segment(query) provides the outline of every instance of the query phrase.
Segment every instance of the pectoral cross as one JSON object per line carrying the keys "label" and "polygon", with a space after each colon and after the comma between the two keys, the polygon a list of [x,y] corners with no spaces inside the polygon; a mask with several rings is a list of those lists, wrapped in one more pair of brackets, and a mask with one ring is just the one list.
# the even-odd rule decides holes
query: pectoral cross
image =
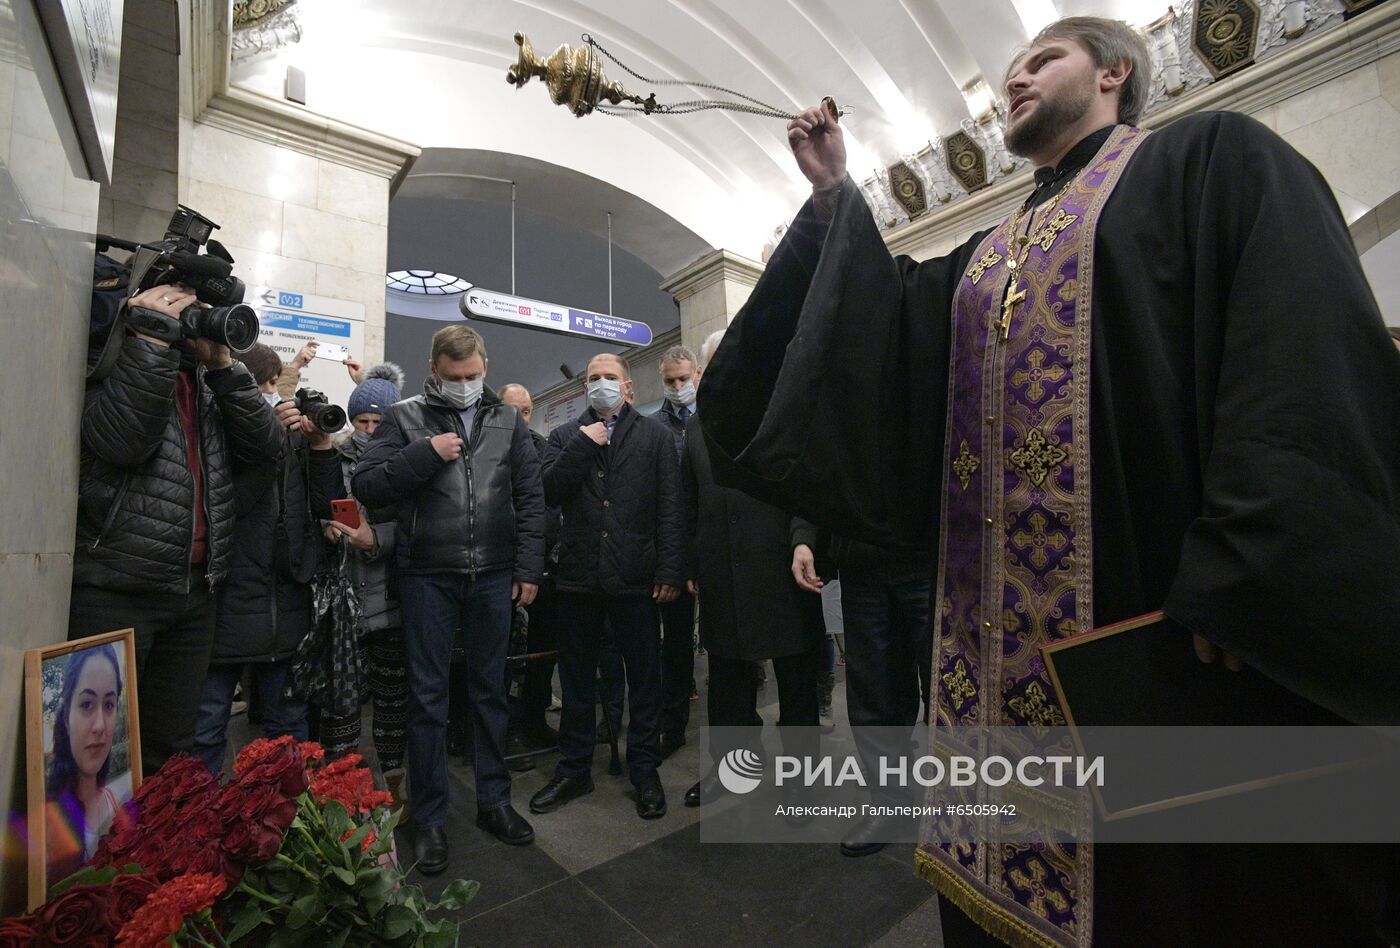
{"label": "pectoral cross", "polygon": [[1027,298],[1027,290],[1019,288],[1019,279],[1013,287],[1009,287],[1003,303],[1002,314],[998,327],[1001,339],[1006,340],[1009,336],[1011,323],[1016,307]]}

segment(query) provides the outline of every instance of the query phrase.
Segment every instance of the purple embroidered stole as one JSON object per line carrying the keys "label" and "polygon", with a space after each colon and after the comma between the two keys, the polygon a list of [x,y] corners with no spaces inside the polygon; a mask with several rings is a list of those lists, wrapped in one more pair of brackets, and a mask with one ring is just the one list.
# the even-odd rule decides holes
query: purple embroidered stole
{"label": "purple embroidered stole", "polygon": [[[981,243],[955,297],[943,505],[934,616],[937,639],[933,666],[934,742],[947,745],[937,731],[948,726],[1045,727],[1065,724],[1037,647],[1093,626],[1089,412],[1093,249],[1099,214],[1146,131],[1119,125],[1095,157],[1052,203],[1004,222]],[[1092,847],[1085,842],[957,842],[956,820],[934,818],[925,823],[917,870],[985,928],[1013,944],[1088,947],[1092,932]],[[1088,811],[1069,819],[1082,830]],[[1047,807],[1021,806],[1023,813],[1044,813]],[[1019,268],[1012,268],[1025,245],[1030,249]]]}

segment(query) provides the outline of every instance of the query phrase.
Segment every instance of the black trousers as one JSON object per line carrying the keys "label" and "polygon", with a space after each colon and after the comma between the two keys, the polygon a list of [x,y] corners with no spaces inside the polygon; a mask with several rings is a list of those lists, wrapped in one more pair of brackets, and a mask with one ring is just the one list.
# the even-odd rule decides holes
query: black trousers
{"label": "black trousers", "polygon": [[145,592],[123,592],[88,586],[75,586],[72,591],[68,636],[70,640],[126,628],[135,628],[142,773],[151,776],[171,755],[192,750],[201,694],[209,665],[216,627],[216,594],[209,589],[202,566],[192,571],[189,594],[156,594]]}
{"label": "black trousers", "polygon": [[663,632],[662,649],[662,686],[661,733],[679,742],[683,740],[690,715],[690,699],[694,665],[695,597],[683,590],[675,601],[659,606],[660,620]]}
{"label": "black trousers", "polygon": [[559,666],[563,703],[559,733],[560,760],[555,770],[558,777],[580,777],[590,774],[596,738],[597,673],[605,620],[624,661],[628,702],[627,761],[631,781],[638,786],[653,775],[659,763],[659,720],[661,697],[660,640],[655,602],[648,596],[626,597],[580,593],[560,593]]}
{"label": "black trousers", "polygon": [[843,574],[841,578],[841,604],[846,643],[846,697],[851,726],[883,726],[912,725],[919,719],[923,696],[928,693],[932,640],[928,579],[889,583],[878,578]]}
{"label": "black trousers", "polygon": [[[778,692],[780,737],[785,753],[806,756],[816,753],[820,698],[819,674],[823,660],[824,627],[820,596],[805,593],[802,597],[803,652],[771,659]],[[762,720],[757,710],[757,696],[760,685],[755,660],[722,657],[710,650],[708,654],[709,680],[707,695],[708,724],[712,727],[754,727],[750,745],[757,749]],[[710,741],[711,758],[716,761],[730,748],[719,741]]]}
{"label": "black trousers", "polygon": [[[521,687],[520,710],[520,728],[526,732],[537,732],[547,727],[546,714],[552,698],[552,682],[556,661],[555,657],[533,659],[527,663]],[[529,653],[554,651],[557,647],[558,605],[552,579],[547,577],[540,587],[536,599],[527,609],[529,620],[527,646]]]}

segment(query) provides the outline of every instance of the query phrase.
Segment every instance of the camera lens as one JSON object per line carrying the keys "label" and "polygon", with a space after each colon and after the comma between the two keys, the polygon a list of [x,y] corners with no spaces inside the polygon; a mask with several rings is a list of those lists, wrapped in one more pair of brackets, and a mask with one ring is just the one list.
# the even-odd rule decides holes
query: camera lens
{"label": "camera lens", "polygon": [[345,426],[347,419],[346,411],[338,406],[323,402],[306,405],[304,413],[318,429],[325,433],[332,434],[338,432]]}
{"label": "camera lens", "polygon": [[197,334],[227,347],[236,356],[250,351],[259,339],[260,326],[255,311],[247,305],[237,304],[201,310]]}

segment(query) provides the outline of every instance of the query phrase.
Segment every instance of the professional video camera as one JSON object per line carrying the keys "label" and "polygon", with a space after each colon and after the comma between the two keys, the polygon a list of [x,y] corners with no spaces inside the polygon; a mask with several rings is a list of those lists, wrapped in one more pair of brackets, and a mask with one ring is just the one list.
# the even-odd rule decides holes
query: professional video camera
{"label": "professional video camera", "polygon": [[309,419],[321,431],[328,434],[333,434],[343,429],[348,418],[344,409],[329,403],[327,396],[313,389],[303,388],[296,391],[296,403],[298,412]]}
{"label": "professional video camera", "polygon": [[[218,225],[184,205],[178,205],[161,242],[137,243],[103,235],[97,236],[97,249],[102,252],[113,246],[133,251],[127,299],[155,286],[183,284],[194,290],[199,301],[210,305],[208,309],[192,303],[176,320],[143,307],[125,307],[124,319],[133,329],[172,344],[188,338],[205,338],[228,348],[235,356],[249,351],[257,341],[260,328],[255,311],[243,303],[245,283],[232,275],[233,258],[218,241],[209,239]],[[207,253],[200,255],[200,248],[207,244]]]}

